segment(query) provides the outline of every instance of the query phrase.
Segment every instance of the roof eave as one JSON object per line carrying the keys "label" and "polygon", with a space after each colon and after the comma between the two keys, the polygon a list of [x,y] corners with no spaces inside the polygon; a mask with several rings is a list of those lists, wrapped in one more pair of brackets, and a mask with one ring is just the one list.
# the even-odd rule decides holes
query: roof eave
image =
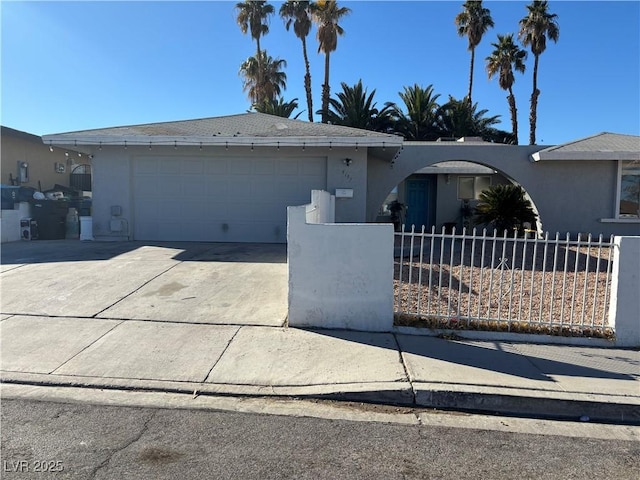
{"label": "roof eave", "polygon": [[542,151],[532,154],[532,157],[535,162],[542,161],[593,161],[602,160],[606,161],[625,160],[640,160],[640,152],[620,152],[612,151],[590,152],[563,152]]}
{"label": "roof eave", "polygon": [[74,147],[79,146],[105,146],[109,145],[132,146],[236,146],[302,146],[331,147],[348,146],[400,148],[403,142],[402,137],[394,136],[330,137],[306,136],[285,136],[281,137],[249,136],[143,136],[136,135],[124,136],[97,135],[77,136],[66,134],[43,135],[42,139],[44,143],[56,146]]}

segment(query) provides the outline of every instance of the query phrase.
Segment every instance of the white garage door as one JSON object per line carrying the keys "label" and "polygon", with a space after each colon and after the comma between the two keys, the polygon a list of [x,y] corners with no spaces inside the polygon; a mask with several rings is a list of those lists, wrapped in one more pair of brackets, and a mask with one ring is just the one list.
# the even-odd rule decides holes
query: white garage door
{"label": "white garage door", "polygon": [[138,157],[133,162],[134,236],[135,240],[242,242],[282,243],[286,241],[286,207],[309,203],[311,189],[326,189],[326,158],[264,158]]}

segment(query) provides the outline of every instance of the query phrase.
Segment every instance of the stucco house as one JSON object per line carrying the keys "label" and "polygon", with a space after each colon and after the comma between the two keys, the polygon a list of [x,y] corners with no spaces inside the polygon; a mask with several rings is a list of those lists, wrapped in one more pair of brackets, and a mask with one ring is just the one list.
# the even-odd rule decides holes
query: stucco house
{"label": "stucco house", "polygon": [[[63,148],[45,143],[40,136],[4,126],[0,126],[0,151],[2,179],[1,184],[6,185],[31,187],[37,190],[45,191],[52,189],[57,185],[72,187],[73,183],[72,172],[82,171],[90,172],[91,160],[87,155],[70,148]],[[81,190],[91,191],[90,180]]]}
{"label": "stucco house", "polygon": [[[36,215],[40,216],[39,212],[34,210],[29,202],[36,190],[41,192],[66,190],[66,194],[82,197],[91,196],[91,160],[89,156],[73,149],[44,144],[40,136],[1,125],[0,130],[0,150],[2,183],[2,208],[0,212],[0,239],[2,243],[17,241],[24,237],[24,232],[21,227],[21,221]],[[47,225],[41,233],[42,238],[46,238],[50,232]],[[64,224],[61,228],[63,236]]]}
{"label": "stucco house", "polygon": [[369,169],[389,167],[402,144],[402,137],[345,127],[299,121],[258,113],[247,113],[231,116],[92,130],[44,136],[44,142],[60,146],[73,146],[93,156],[93,235],[99,239],[173,240],[252,242],[286,242],[286,206],[308,203],[311,189],[328,190],[340,197],[336,204],[336,220],[340,222],[360,222],[365,220],[367,212],[367,181]]}
{"label": "stucco house", "polygon": [[633,189],[638,187],[640,154],[640,137],[607,133],[559,146],[517,146],[487,143],[474,138],[437,142],[404,142],[402,137],[339,126],[305,122],[258,113],[248,113],[231,116],[100,129],[43,136],[44,144],[76,149],[93,157],[93,232],[96,239],[175,240],[262,242],[284,242],[286,238],[286,206],[308,204],[311,189],[324,189],[336,195],[336,222],[385,222],[385,204],[393,197],[409,205],[407,221],[431,228],[459,222],[461,201],[473,202],[481,190],[490,184],[513,182],[524,187],[539,216],[541,231],[578,233],[640,235],[640,221]]}

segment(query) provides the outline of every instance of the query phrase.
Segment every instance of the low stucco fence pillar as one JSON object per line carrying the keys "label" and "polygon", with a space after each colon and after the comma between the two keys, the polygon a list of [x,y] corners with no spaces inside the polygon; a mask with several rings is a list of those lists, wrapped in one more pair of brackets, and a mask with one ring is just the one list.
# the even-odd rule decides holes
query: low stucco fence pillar
{"label": "low stucco fence pillar", "polygon": [[625,347],[640,347],[640,236],[626,237],[614,236],[610,304],[609,309],[609,325],[615,329],[616,346]]}
{"label": "low stucco fence pillar", "polygon": [[307,219],[318,205],[313,205],[288,208],[288,267],[289,271],[288,320],[290,326],[361,330],[366,331],[391,331],[393,326],[393,226],[389,224],[356,224],[308,223]]}

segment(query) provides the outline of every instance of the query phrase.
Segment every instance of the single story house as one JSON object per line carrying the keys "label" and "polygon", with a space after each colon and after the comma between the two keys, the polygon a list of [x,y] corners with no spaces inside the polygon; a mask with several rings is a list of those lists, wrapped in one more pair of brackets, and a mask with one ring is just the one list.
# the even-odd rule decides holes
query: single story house
{"label": "single story house", "polygon": [[248,113],[221,117],[109,128],[43,136],[44,144],[74,149],[93,156],[93,232],[96,239],[166,241],[286,242],[286,206],[308,204],[311,189],[327,190],[336,196],[336,222],[385,222],[385,204],[393,197],[409,205],[407,221],[431,228],[459,222],[461,201],[473,201],[486,185],[509,182],[523,186],[539,215],[539,229],[549,232],[640,235],[637,193],[640,137],[607,133],[559,146],[520,146],[486,143],[474,138],[437,142],[406,142],[399,136],[338,126],[306,122],[257,113]]}
{"label": "single story house", "polygon": [[339,126],[305,122],[259,113],[247,113],[221,117],[101,129],[44,136],[45,143],[76,148],[93,155],[93,234],[96,239],[166,241],[261,242],[281,243],[286,241],[286,206],[308,203],[312,189],[327,190],[341,198],[336,205],[336,220],[340,222],[362,222],[366,218],[368,169],[388,167],[404,141],[398,136]]}

